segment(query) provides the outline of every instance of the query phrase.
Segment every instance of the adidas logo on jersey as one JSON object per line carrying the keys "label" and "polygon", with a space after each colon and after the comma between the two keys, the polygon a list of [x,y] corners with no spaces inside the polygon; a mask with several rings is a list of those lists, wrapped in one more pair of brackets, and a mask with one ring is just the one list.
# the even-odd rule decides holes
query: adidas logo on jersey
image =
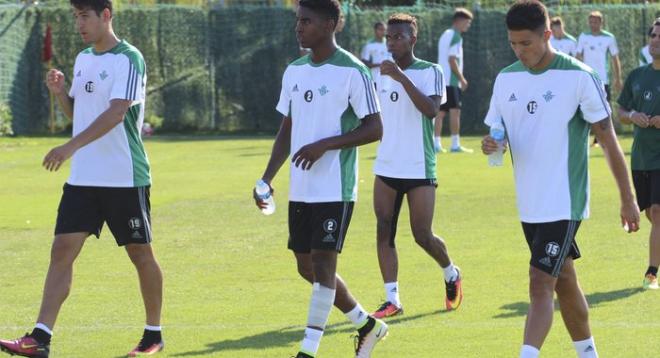
{"label": "adidas logo on jersey", "polygon": [[292,92],[298,92],[299,90],[297,84],[295,85],[294,86],[292,90]]}
{"label": "adidas logo on jersey", "polygon": [[512,93],[509,99],[509,102],[513,102],[517,101],[517,99],[514,93]]}
{"label": "adidas logo on jersey", "polygon": [[79,70],[76,75],[76,77],[80,77],[81,75],[81,70]]}
{"label": "adidas logo on jersey", "polygon": [[327,234],[322,240],[322,242],[327,243],[331,243],[335,242],[335,238],[330,234]]}

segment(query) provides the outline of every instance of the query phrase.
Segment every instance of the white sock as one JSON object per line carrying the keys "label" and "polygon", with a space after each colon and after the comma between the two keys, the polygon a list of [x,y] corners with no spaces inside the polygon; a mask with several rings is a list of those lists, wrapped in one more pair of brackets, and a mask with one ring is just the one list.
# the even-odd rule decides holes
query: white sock
{"label": "white sock", "polygon": [[573,342],[575,348],[579,358],[597,358],[598,356],[593,338],[594,337],[589,338],[581,341],[577,341]]}
{"label": "white sock", "polygon": [[520,352],[520,358],[538,358],[540,353],[539,349],[529,345],[523,345]]}
{"label": "white sock", "polygon": [[145,325],[145,330],[153,331],[157,331],[158,332],[162,331],[162,327],[160,326],[155,326]]}
{"label": "white sock", "polygon": [[434,141],[435,139],[435,146],[438,148],[442,148],[441,137],[439,136],[435,136]]}
{"label": "white sock", "polygon": [[51,329],[49,327],[42,323],[37,323],[35,326],[36,329],[39,329],[45,332],[51,336],[53,335],[53,333]]}
{"label": "white sock", "polygon": [[320,341],[323,335],[323,330],[314,329],[314,328],[307,327],[305,330],[305,335],[303,340],[301,344],[301,351],[309,355],[315,356],[318,350],[320,343]]}
{"label": "white sock", "polygon": [[402,306],[400,300],[398,282],[390,282],[384,284],[387,300],[388,301],[398,307]]}
{"label": "white sock", "polygon": [[308,314],[307,326],[312,327],[317,327],[322,330],[325,328],[328,318],[334,302],[336,291],[335,289],[331,289],[321,285],[317,282],[313,283],[313,287]]}
{"label": "white sock", "polygon": [[362,307],[359,303],[352,310],[344,314],[353,324],[356,328],[360,328],[367,322],[369,315]]}
{"label": "white sock", "polygon": [[452,262],[447,267],[443,268],[445,280],[446,282],[450,282],[457,279],[458,277],[458,272]]}
{"label": "white sock", "polygon": [[451,135],[452,147],[452,148],[456,148],[460,147],[460,136],[458,135]]}

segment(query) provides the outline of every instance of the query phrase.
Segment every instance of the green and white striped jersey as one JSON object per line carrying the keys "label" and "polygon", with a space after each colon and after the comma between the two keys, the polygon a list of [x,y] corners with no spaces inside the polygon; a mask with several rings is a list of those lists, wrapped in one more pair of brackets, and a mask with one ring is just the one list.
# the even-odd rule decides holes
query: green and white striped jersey
{"label": "green and white striped jersey", "polygon": [[552,222],[562,220],[582,220],[589,216],[588,140],[591,124],[607,118],[611,111],[605,96],[604,87],[597,74],[583,63],[565,54],[557,53],[550,65],[542,71],[533,71],[526,68],[519,61],[502,70],[496,79],[488,113],[484,122],[489,126],[503,119],[512,156],[519,214],[522,222],[535,223]]}
{"label": "green and white striped jersey", "polygon": [[132,104],[126,114],[123,121],[103,136],[81,148],[73,155],[70,176],[67,182],[72,185],[106,187],[137,187],[151,185],[151,180],[149,163],[141,139],[146,91],[146,67],[142,54],[134,47],[125,41],[121,41],[117,46],[107,52],[97,53],[92,47],[80,52],[75,60],[72,85],[68,95],[74,99],[73,118],[73,135],[76,136],[90,126],[98,117],[110,107],[110,101],[114,99],[132,100]]}
{"label": "green and white striped jersey", "polygon": [[576,52],[583,55],[583,62],[593,69],[598,75],[604,84],[609,84],[610,63],[609,56],[617,56],[619,52],[616,39],[614,35],[606,31],[601,31],[598,35],[588,32],[582,33],[578,39],[578,44]]}
{"label": "green and white striped jersey", "polygon": [[[381,115],[383,122],[383,136],[379,146],[374,166],[374,174],[394,178],[415,179],[436,179],[436,156],[433,143],[434,131],[433,119],[423,115],[416,107],[401,84],[393,80],[386,82],[382,81],[378,83],[377,90],[382,110]],[[425,96],[441,96],[446,103],[444,77],[441,67],[426,61],[415,59],[411,65],[403,71],[406,75]]]}
{"label": "green and white striped jersey", "polygon": [[452,27],[443,32],[438,42],[438,64],[441,65],[443,72],[447,77],[446,86],[450,86],[459,87],[459,82],[458,78],[452,71],[449,62],[449,58],[452,56],[456,57],[457,63],[461,73],[463,73],[463,40],[460,32]]}
{"label": "green and white striped jersey", "polygon": [[[290,154],[294,154],[302,147],[322,139],[343,134],[357,128],[362,118],[380,112],[380,106],[376,97],[371,72],[360,60],[345,50],[338,48],[330,58],[321,63],[313,63],[309,54],[289,64],[283,76],[280,98],[276,108],[278,112],[292,119]],[[291,164],[289,200],[309,203],[322,202],[355,201],[357,197],[357,147],[327,151],[306,171]]]}

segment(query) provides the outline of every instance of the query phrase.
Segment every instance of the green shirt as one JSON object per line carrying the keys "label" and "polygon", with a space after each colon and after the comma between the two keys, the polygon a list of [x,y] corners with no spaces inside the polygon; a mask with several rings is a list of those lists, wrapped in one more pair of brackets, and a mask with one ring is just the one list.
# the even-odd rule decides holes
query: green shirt
{"label": "green shirt", "polygon": [[[646,65],[638,68],[632,71],[627,78],[622,92],[618,100],[619,105],[628,110],[633,110],[637,112],[644,113],[650,117],[660,115],[660,70],[656,70],[650,65]],[[634,125],[634,140],[632,148],[632,157],[631,164],[632,170],[643,170],[647,171],[660,169],[660,129],[654,127],[642,128]]]}

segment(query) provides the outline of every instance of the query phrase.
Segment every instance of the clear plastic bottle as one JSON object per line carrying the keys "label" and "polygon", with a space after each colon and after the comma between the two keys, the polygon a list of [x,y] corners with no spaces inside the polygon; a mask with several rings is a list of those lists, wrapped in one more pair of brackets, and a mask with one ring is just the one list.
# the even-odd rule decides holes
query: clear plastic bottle
{"label": "clear plastic bottle", "polygon": [[490,128],[490,136],[498,143],[498,147],[496,151],[492,153],[488,156],[488,162],[490,166],[503,166],[503,158],[505,135],[504,125],[500,122],[495,122]]}
{"label": "clear plastic bottle", "polygon": [[261,179],[256,182],[255,191],[260,200],[261,200],[267,205],[261,210],[264,215],[270,215],[274,213],[276,208],[274,199],[272,195],[270,186],[265,182]]}
{"label": "clear plastic bottle", "polygon": [[[379,90],[382,89],[388,92],[389,92],[393,89],[394,81],[389,75],[387,75],[379,74],[380,86]],[[383,58],[383,62],[385,61],[389,61],[394,62],[394,60],[390,52],[387,52],[386,56]]]}

